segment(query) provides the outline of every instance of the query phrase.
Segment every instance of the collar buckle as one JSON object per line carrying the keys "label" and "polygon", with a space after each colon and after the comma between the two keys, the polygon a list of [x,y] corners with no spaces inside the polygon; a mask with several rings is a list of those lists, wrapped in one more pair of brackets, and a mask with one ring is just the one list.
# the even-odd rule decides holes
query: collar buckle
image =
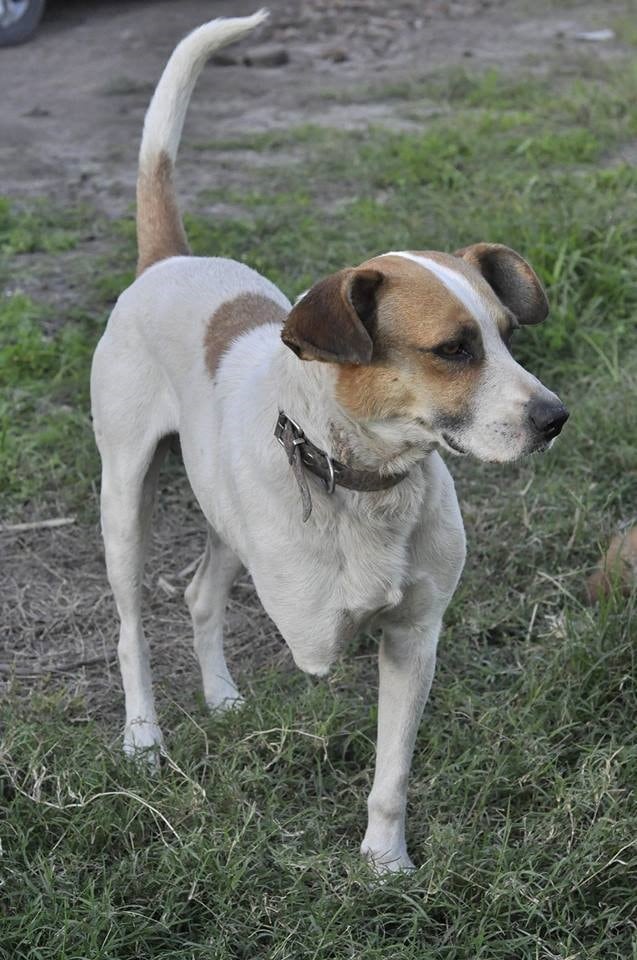
{"label": "collar buckle", "polygon": [[370,471],[351,468],[330,456],[326,451],[319,448],[307,438],[302,427],[280,409],[274,431],[274,436],[285,452],[300,490],[303,508],[303,521],[308,520],[311,510],[311,497],[305,474],[306,469],[324,483],[327,494],[333,495],[336,485],[359,492],[386,490],[401,482],[407,476],[407,472],[385,476],[376,471]]}
{"label": "collar buckle", "polygon": [[324,454],[327,465],[329,474],[324,480],[328,496],[334,493],[336,482],[333,461],[329,454],[325,453]]}
{"label": "collar buckle", "polygon": [[301,427],[290,417],[280,410],[274,431],[274,435],[280,445],[286,449],[286,444],[283,436],[287,425],[289,424],[293,433],[292,443],[295,447],[306,442],[305,434]]}

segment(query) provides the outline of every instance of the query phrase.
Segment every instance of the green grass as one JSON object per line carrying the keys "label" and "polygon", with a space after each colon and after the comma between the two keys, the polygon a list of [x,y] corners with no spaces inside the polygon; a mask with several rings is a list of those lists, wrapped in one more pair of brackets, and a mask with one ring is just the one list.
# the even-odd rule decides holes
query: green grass
{"label": "green grass", "polygon": [[25,209],[13,209],[7,198],[0,197],[0,255],[9,255],[42,252],[56,253],[73,249],[77,242],[80,229],[86,226],[87,211],[73,208],[64,209],[54,208],[45,200],[31,204]]}
{"label": "green grass", "polygon": [[[194,250],[246,259],[293,295],[324,273],[388,248],[453,249],[479,239],[506,242],[529,258],[547,285],[553,313],[544,326],[518,333],[514,351],[543,380],[560,391],[573,415],[551,454],[504,467],[453,462],[471,548],[466,573],[448,616],[437,676],[418,742],[409,797],[409,843],[418,873],[375,883],[355,854],[363,832],[375,737],[374,642],[367,638],[326,683],[263,671],[254,678],[246,709],[222,718],[206,716],[198,706],[167,707],[162,720],[172,763],[151,779],[121,761],[112,728],[85,720],[85,705],[61,694],[24,696],[19,686],[5,701],[1,764],[4,920],[0,956],[40,960],[123,958],[322,960],[360,957],[366,960],[635,960],[637,954],[635,599],[612,599],[594,612],[582,606],[582,578],[618,521],[634,518],[637,499],[637,176],[633,168],[606,163],[623,138],[634,138],[637,119],[634,70],[560,88],[551,100],[542,81],[510,82],[497,74],[438,79],[439,113],[410,134],[371,129],[355,134],[311,127],[216,146],[269,150],[273,169],[255,173],[250,192],[208,191],[201,201],[230,201],[245,209],[245,218],[187,217]],[[7,512],[46,511],[51,502],[97,515],[91,490],[98,471],[87,414],[89,356],[109,306],[130,276],[121,265],[135,263],[130,220],[112,226],[112,253],[96,265],[94,285],[65,326],[53,331],[46,302],[17,292],[0,303],[2,489]],[[0,233],[5,271],[15,278],[44,245],[33,219],[44,213],[0,207]],[[46,228],[74,232],[68,212],[47,209]],[[394,91],[395,104],[417,110],[422,88]],[[276,153],[295,148],[304,162],[282,169]]]}
{"label": "green grass", "polygon": [[77,510],[94,482],[98,465],[90,435],[87,376],[93,347],[99,329],[94,320],[81,314],[69,321],[56,333],[48,335],[43,332],[42,325],[46,318],[46,308],[21,292],[0,301],[0,481],[5,502],[16,511],[18,504],[22,509],[46,499],[52,500],[58,490],[63,504]]}
{"label": "green grass", "polygon": [[43,700],[22,717],[9,707],[4,750],[5,800],[10,806],[5,863],[7,915],[2,940],[11,958],[237,957],[302,958],[356,956],[386,958],[631,957],[637,856],[635,841],[634,647],[630,639],[637,611],[610,607],[598,615],[574,609],[542,639],[489,644],[461,626],[445,647],[414,764],[410,795],[410,842],[421,866],[417,875],[376,883],[356,859],[373,757],[374,715],[370,697],[363,695],[365,671],[347,665],[328,682],[314,684],[294,675],[281,690],[281,678],[267,673],[256,682],[246,709],[223,718],[167,712],[164,718],[173,766],[151,779],[123,764],[99,725],[82,723],[81,704]]}

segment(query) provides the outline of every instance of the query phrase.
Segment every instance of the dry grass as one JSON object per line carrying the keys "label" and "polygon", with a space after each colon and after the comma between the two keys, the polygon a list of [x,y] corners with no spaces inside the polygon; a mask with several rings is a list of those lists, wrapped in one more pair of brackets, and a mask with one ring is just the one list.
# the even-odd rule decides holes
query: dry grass
{"label": "dry grass", "polygon": [[[87,717],[111,723],[120,721],[124,704],[116,658],[117,622],[113,599],[105,577],[103,547],[98,524],[77,523],[58,529],[14,533],[0,532],[1,576],[0,680],[13,696],[30,697],[35,691],[62,692],[85,703]],[[182,594],[193,573],[192,566],[205,547],[205,522],[193,501],[181,466],[174,466],[159,496],[145,578],[144,610],[152,643],[153,668],[159,681],[158,696],[188,704],[200,689],[200,673],[193,653],[190,619]],[[246,574],[235,583],[227,609],[227,659],[236,677],[246,679],[263,664],[292,668],[291,656],[260,604]],[[162,681],[170,677],[170,692],[164,690]]]}

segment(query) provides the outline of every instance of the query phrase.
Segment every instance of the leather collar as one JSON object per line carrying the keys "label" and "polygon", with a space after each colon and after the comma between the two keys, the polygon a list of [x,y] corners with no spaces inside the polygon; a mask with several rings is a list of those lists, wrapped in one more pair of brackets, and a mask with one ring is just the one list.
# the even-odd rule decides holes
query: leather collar
{"label": "leather collar", "polygon": [[332,494],[337,485],[352,490],[363,492],[386,490],[395,486],[407,476],[407,472],[391,475],[382,475],[377,471],[371,471],[354,469],[333,458],[310,441],[305,435],[301,427],[281,410],[274,431],[274,435],[285,451],[300,489],[303,508],[303,523],[309,518],[312,507],[310,491],[303,470],[311,472],[325,483],[328,494]]}

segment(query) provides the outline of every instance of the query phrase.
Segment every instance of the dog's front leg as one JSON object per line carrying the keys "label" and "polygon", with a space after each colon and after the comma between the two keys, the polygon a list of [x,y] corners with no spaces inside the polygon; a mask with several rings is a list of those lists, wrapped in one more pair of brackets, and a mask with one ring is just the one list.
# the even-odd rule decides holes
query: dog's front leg
{"label": "dog's front leg", "polygon": [[430,689],[435,669],[436,648],[441,626],[441,618],[432,618],[420,628],[389,625],[385,628],[379,655],[379,682],[378,733],[376,767],[373,785],[368,801],[368,824],[361,850],[378,873],[414,868],[405,844],[405,814],[408,779],[417,730]]}

